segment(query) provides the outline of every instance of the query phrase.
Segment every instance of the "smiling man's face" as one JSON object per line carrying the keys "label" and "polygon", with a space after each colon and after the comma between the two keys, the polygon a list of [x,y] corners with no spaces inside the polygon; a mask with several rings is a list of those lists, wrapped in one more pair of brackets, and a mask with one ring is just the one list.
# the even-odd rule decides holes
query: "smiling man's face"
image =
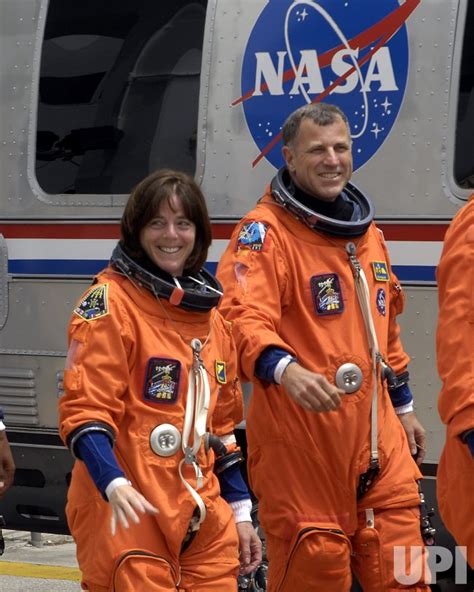
{"label": "smiling man's face", "polygon": [[291,144],[283,147],[283,154],[290,174],[295,184],[306,193],[320,200],[330,202],[335,200],[351,177],[353,168],[352,161],[351,140],[348,128],[342,118],[338,117],[333,124],[322,126],[316,124],[309,118],[305,118],[301,123],[297,134]]}

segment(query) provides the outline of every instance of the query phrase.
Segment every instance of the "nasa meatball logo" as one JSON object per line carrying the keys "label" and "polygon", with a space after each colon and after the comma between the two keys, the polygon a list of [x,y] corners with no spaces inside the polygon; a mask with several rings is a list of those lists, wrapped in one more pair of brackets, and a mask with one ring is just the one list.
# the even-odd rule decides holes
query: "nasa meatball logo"
{"label": "nasa meatball logo", "polygon": [[233,106],[242,104],[247,124],[258,149],[253,166],[265,157],[276,169],[284,164],[281,152],[281,128],[289,114],[303,105],[318,102],[330,102],[340,107],[349,118],[353,143],[354,170],[360,168],[375,154],[388,136],[400,110],[406,88],[409,58],[406,21],[421,0],[407,0],[402,4],[395,0],[281,0],[269,0],[257,19],[249,38],[244,54],[241,81],[242,95],[233,102]]}

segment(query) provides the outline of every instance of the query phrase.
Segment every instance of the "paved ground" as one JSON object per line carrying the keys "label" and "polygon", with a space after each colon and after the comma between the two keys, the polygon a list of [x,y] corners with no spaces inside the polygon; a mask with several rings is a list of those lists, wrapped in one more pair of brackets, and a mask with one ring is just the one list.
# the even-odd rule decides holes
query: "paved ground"
{"label": "paved ground", "polygon": [[5,550],[4,554],[0,559],[0,591],[8,592],[80,592],[80,573],[77,565],[75,544],[69,536],[45,534],[41,535],[37,534],[32,535],[28,532],[4,530]]}

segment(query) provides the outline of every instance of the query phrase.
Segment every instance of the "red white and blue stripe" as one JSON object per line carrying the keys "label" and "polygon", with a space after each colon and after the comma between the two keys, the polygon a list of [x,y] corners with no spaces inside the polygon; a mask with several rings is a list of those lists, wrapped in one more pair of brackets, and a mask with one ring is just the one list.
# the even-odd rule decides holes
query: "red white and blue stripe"
{"label": "red white and blue stripe", "polygon": [[[92,276],[105,267],[116,243],[120,236],[119,223],[15,223],[0,223],[0,233],[5,238],[8,252],[8,273],[14,276]],[[435,283],[435,271],[441,254],[444,235],[447,228],[447,223],[431,223],[427,224],[399,223],[395,224],[379,224],[387,242],[394,271],[403,283]],[[208,266],[212,272],[227,245],[235,223],[213,223],[213,240],[209,255]]]}

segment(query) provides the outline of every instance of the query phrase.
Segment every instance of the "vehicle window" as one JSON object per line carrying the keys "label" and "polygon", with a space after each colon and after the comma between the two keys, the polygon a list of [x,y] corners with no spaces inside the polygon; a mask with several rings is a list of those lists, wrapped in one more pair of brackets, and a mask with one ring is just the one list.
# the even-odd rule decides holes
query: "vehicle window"
{"label": "vehicle window", "polygon": [[474,188],[474,152],[473,148],[474,128],[474,3],[469,1],[467,12],[461,64],[459,95],[457,115],[454,172],[455,180],[463,188]]}
{"label": "vehicle window", "polygon": [[41,59],[37,121],[36,172],[38,183],[45,192],[51,194],[127,194],[137,182],[153,170],[164,167],[178,168],[193,175],[195,171],[196,137],[202,49],[207,0],[116,0],[112,2],[51,0],[48,10]]}

